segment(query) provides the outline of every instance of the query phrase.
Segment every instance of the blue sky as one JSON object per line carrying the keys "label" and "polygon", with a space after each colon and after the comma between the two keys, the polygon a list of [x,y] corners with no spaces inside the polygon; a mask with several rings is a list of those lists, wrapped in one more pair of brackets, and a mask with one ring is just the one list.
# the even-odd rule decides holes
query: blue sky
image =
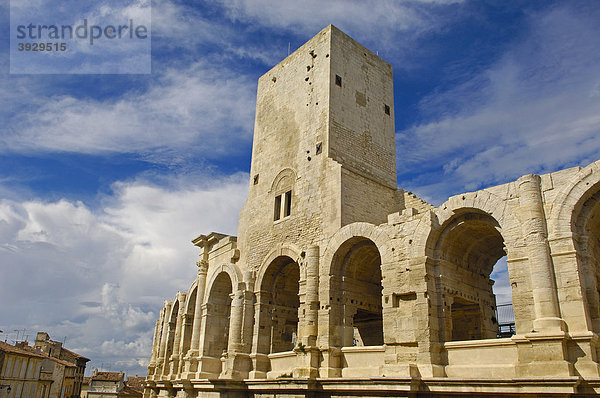
{"label": "blue sky", "polygon": [[[544,173],[575,166],[584,166],[600,157],[600,4],[596,1],[479,1],[443,0],[379,1],[216,0],[211,2],[164,0],[152,2],[152,74],[9,74],[9,3],[0,2],[0,151],[0,262],[4,274],[0,282],[0,338],[16,339],[16,329],[25,329],[30,339],[41,329],[92,359],[91,366],[145,375],[154,324],[164,299],[171,299],[178,290],[187,290],[196,273],[195,263],[198,253],[189,241],[199,234],[214,231],[236,234],[238,212],[246,198],[257,80],[266,71],[331,22],[389,62],[394,67],[398,185],[439,206],[452,195],[514,180],[527,172]],[[91,8],[111,7],[111,15],[119,15],[142,0],[121,1],[122,11],[112,1],[96,0]],[[19,4],[39,5],[50,0],[19,0]],[[501,270],[495,278],[507,279]]]}

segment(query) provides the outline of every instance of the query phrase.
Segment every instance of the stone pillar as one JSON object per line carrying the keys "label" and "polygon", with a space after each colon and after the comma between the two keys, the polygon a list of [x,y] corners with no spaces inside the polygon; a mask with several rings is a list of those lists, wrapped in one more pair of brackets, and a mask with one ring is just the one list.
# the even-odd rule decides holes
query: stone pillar
{"label": "stone pillar", "polygon": [[314,346],[317,344],[318,326],[319,296],[319,246],[313,245],[306,250],[306,302],[305,325],[305,329],[300,341],[307,346]]}
{"label": "stone pillar", "polygon": [[307,378],[311,378],[318,377],[318,371],[320,359],[320,351],[317,345],[318,331],[319,305],[319,261],[320,257],[318,245],[310,245],[305,252],[305,265],[306,273],[305,302],[300,315],[298,343],[294,349],[297,355],[297,368],[294,369],[294,377]]}
{"label": "stone pillar", "polygon": [[164,304],[164,315],[162,329],[162,333],[160,343],[159,355],[156,368],[157,370],[161,370],[165,368],[165,364],[167,361],[165,357],[166,350],[168,342],[170,314],[172,307],[173,302],[165,301]]}
{"label": "stone pillar", "polygon": [[238,290],[231,294],[231,306],[227,352],[222,359],[222,370],[220,378],[242,378],[238,377],[237,360],[238,355],[241,351],[241,335],[243,323],[244,301],[244,289],[238,286]]}
{"label": "stone pillar", "polygon": [[197,280],[196,300],[195,305],[190,349],[187,354],[185,360],[185,371],[181,378],[188,378],[192,377],[192,374],[198,370],[198,361],[201,354],[199,351],[200,344],[202,317],[202,309],[204,294],[205,294],[207,273],[209,264],[205,259],[197,262],[198,269]]}
{"label": "stone pillar", "polygon": [[263,379],[267,377],[267,373],[270,365],[268,355],[270,351],[271,310],[271,305],[268,303],[271,296],[270,292],[259,291],[255,293],[254,316],[255,321],[253,326],[252,349],[250,356],[252,363],[252,370],[249,377],[253,379]]}
{"label": "stone pillar", "polygon": [[343,317],[343,306],[341,288],[342,280],[340,275],[329,275],[320,281],[320,303],[325,307],[319,310],[318,333],[318,345],[321,352],[322,361],[319,368],[319,376],[323,378],[338,377],[342,377],[341,347],[343,346],[342,339]]}
{"label": "stone pillar", "polygon": [[247,272],[244,275],[244,282],[238,284],[237,289],[232,295],[229,332],[228,341],[228,350],[222,359],[222,371],[219,377],[222,378],[241,380],[249,377],[251,366],[251,362],[249,352],[251,338],[248,332],[252,330],[252,325],[249,321],[249,317],[253,317],[253,294],[247,287],[254,288],[253,273]]}
{"label": "stone pillar", "polygon": [[241,343],[243,352],[250,353],[252,347],[254,319],[254,311],[255,297],[253,292],[255,280],[254,273],[250,271],[246,271],[244,274],[245,285],[246,289],[244,293],[243,327],[241,333]]}
{"label": "stone pillar", "polygon": [[535,316],[533,323],[533,332],[512,337],[517,346],[518,354],[517,376],[521,377],[538,376],[574,376],[573,366],[568,360],[566,325],[560,316],[554,271],[548,243],[546,221],[541,193],[540,177],[536,175],[525,175],[517,180],[520,208],[519,210],[523,234],[526,246],[525,250],[528,258]]}
{"label": "stone pillar", "polygon": [[182,329],[183,325],[185,321],[185,304],[186,294],[182,292],[178,292],[179,309],[178,310],[177,322],[175,330],[175,334],[173,344],[173,353],[170,359],[170,370],[171,378],[175,378],[178,368],[180,357],[180,352]]}
{"label": "stone pillar", "polygon": [[228,351],[239,351],[241,340],[241,334],[243,318],[244,302],[244,291],[240,289],[231,294],[231,306],[229,334],[228,343]]}
{"label": "stone pillar", "polygon": [[548,331],[566,331],[566,326],[560,317],[554,272],[548,244],[546,222],[540,188],[540,176],[531,174],[517,179],[523,235],[525,239],[527,255],[528,255],[535,311],[534,330],[539,332]]}
{"label": "stone pillar", "polygon": [[153,341],[153,345],[152,349],[150,362],[148,368],[148,376],[153,379],[159,353],[162,332],[162,328],[164,320],[164,315],[165,311],[163,307],[160,312],[159,317],[155,325],[155,329]]}

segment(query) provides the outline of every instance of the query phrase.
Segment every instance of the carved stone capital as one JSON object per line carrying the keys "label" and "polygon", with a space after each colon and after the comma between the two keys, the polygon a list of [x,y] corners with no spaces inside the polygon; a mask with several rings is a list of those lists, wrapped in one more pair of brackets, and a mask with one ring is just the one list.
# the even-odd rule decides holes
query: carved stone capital
{"label": "carved stone capital", "polygon": [[208,270],[209,264],[206,260],[203,259],[198,261],[197,260],[196,264],[198,267],[198,273],[201,274],[201,273],[206,274]]}

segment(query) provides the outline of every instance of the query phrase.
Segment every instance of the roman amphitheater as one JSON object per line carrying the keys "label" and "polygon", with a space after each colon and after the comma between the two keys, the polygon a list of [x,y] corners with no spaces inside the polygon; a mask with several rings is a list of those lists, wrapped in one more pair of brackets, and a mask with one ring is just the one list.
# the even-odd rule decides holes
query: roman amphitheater
{"label": "roman amphitheater", "polygon": [[[192,241],[199,249],[198,274],[189,289],[166,301],[157,321],[144,397],[279,397],[529,395],[579,396],[600,391],[599,342],[600,314],[600,162],[543,175],[525,175],[514,182],[453,196],[438,208],[397,187],[392,66],[330,25],[259,79],[248,199],[240,213],[238,237],[211,232]],[[494,264],[506,255],[516,329],[507,333],[500,330],[491,274]]]}

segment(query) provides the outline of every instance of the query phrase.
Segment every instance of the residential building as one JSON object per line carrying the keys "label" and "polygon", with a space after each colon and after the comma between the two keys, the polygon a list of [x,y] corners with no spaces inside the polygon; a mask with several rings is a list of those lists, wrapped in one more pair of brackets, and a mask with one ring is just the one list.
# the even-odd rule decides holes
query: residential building
{"label": "residential building", "polygon": [[38,332],[36,338],[34,345],[35,348],[39,348],[41,352],[58,359],[72,363],[76,366],[75,372],[73,378],[73,387],[71,393],[66,397],[71,398],[79,398],[81,393],[81,388],[85,371],[86,364],[89,360],[89,359],[63,347],[62,342],[51,340],[49,334],[45,332]]}
{"label": "residential building", "polygon": [[50,387],[53,382],[41,374],[42,367],[45,357],[22,347],[14,346],[4,342],[0,342],[0,398],[49,398]]}
{"label": "residential building", "polygon": [[84,377],[82,382],[81,389],[80,397],[83,398],[87,398],[87,394],[89,389],[90,377]]}
{"label": "residential building", "polygon": [[123,372],[108,372],[95,370],[93,374],[90,378],[90,382],[87,395],[87,398],[116,398],[125,386],[125,376]]}

